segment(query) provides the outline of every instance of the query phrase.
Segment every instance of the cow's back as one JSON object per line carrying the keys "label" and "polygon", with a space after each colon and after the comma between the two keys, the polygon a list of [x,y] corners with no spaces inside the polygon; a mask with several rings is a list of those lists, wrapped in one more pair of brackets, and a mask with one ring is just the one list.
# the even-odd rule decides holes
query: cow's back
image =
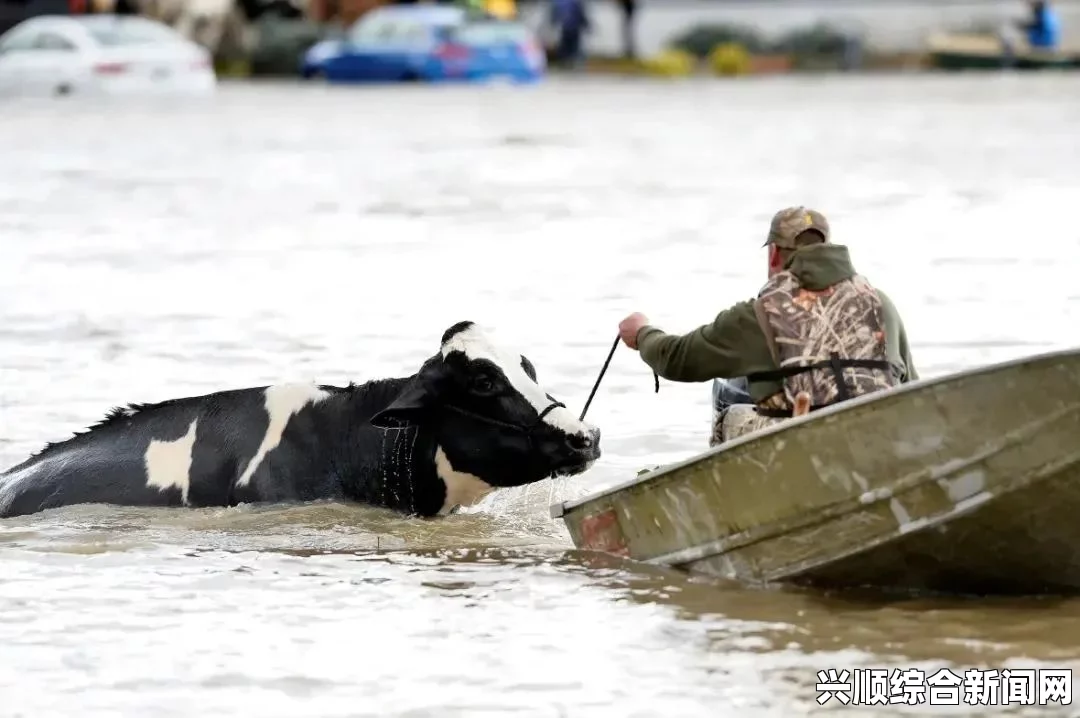
{"label": "cow's back", "polygon": [[141,506],[203,506],[230,505],[232,481],[240,471],[239,463],[255,455],[269,422],[263,407],[263,389],[257,388],[231,391],[115,410],[103,422],[66,441],[51,445],[25,462],[0,475],[0,517],[19,515],[56,507],[84,503],[104,503]]}

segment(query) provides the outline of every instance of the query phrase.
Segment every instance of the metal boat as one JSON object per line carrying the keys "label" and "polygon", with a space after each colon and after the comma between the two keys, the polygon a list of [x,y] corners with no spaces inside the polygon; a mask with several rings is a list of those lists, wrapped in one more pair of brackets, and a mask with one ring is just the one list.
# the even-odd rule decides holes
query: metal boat
{"label": "metal boat", "polygon": [[968,593],[1060,593],[1080,588],[1080,349],[1028,357],[916,382],[858,398],[753,433],[585,497],[551,506],[552,516],[565,521],[575,546],[750,583],[788,582],[824,586],[866,586]]}
{"label": "metal boat", "polygon": [[992,36],[939,34],[930,37],[927,42],[928,61],[931,66],[942,70],[988,70],[1009,68],[1019,70],[1080,69],[1080,53],[1073,51],[1055,51],[1021,47],[1009,54],[999,38]]}

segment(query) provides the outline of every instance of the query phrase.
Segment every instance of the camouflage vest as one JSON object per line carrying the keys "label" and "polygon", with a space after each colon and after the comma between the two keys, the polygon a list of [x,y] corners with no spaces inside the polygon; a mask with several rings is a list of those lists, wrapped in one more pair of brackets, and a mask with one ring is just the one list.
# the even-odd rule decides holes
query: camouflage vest
{"label": "camouflage vest", "polygon": [[896,381],[891,364],[887,360],[884,326],[884,312],[879,296],[866,279],[858,275],[821,290],[809,290],[801,286],[793,272],[786,271],[775,274],[759,292],[755,305],[757,319],[767,339],[772,356],[781,369],[747,376],[750,382],[782,380],[784,389],[758,403],[758,413],[763,416],[780,417],[791,416],[796,396],[804,392],[809,395],[811,411],[851,398],[894,386]]}

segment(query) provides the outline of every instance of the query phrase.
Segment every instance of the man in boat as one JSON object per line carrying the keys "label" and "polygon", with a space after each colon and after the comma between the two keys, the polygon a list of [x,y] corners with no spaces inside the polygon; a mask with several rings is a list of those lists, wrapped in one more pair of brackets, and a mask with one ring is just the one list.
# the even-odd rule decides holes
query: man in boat
{"label": "man in boat", "polygon": [[1056,49],[1060,41],[1060,22],[1056,11],[1045,0],[1035,0],[1029,2],[1030,16],[1024,20],[1017,22],[1018,28],[1024,32],[1027,43],[1032,49],[1051,50]]}
{"label": "man in boat", "polygon": [[1026,18],[1014,21],[1005,27],[999,34],[1004,53],[1010,64],[1015,60],[1018,45],[1022,47],[1026,44],[1027,48],[1038,51],[1051,52],[1057,50],[1060,43],[1060,21],[1057,11],[1044,0],[1032,0],[1028,3],[1030,14]]}
{"label": "man in boat", "polygon": [[[714,399],[720,399],[709,444],[713,446],[806,412],[917,379],[904,325],[891,299],[854,270],[847,246],[831,243],[829,223],[822,213],[800,206],[780,210],[773,216],[764,247],[768,247],[768,280],[753,300],[740,302],[719,313],[713,321],[681,336],[664,333],[639,312],[629,315],[619,325],[620,337],[660,376],[672,381],[695,382],[714,380]],[[715,380],[745,378],[745,390]],[[745,403],[732,403],[730,396],[742,396]]]}

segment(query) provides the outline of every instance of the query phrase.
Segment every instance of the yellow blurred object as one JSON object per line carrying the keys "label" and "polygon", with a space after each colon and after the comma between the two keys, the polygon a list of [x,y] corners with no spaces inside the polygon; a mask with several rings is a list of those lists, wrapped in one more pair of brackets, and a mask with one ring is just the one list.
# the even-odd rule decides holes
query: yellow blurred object
{"label": "yellow blurred object", "polygon": [[670,76],[688,76],[694,72],[696,61],[692,54],[677,49],[665,49],[657,54],[644,60],[642,64],[646,72],[653,75]]}
{"label": "yellow blurred object", "polygon": [[720,75],[740,75],[747,74],[750,68],[750,56],[745,47],[737,43],[724,43],[716,47],[709,55],[709,65],[714,73]]}
{"label": "yellow blurred object", "polygon": [[214,69],[219,78],[246,78],[251,76],[251,71],[250,62],[245,59],[215,59],[214,64]]}
{"label": "yellow blurred object", "polygon": [[484,0],[484,8],[488,13],[504,20],[512,20],[516,18],[517,14],[516,4],[515,0]]}

